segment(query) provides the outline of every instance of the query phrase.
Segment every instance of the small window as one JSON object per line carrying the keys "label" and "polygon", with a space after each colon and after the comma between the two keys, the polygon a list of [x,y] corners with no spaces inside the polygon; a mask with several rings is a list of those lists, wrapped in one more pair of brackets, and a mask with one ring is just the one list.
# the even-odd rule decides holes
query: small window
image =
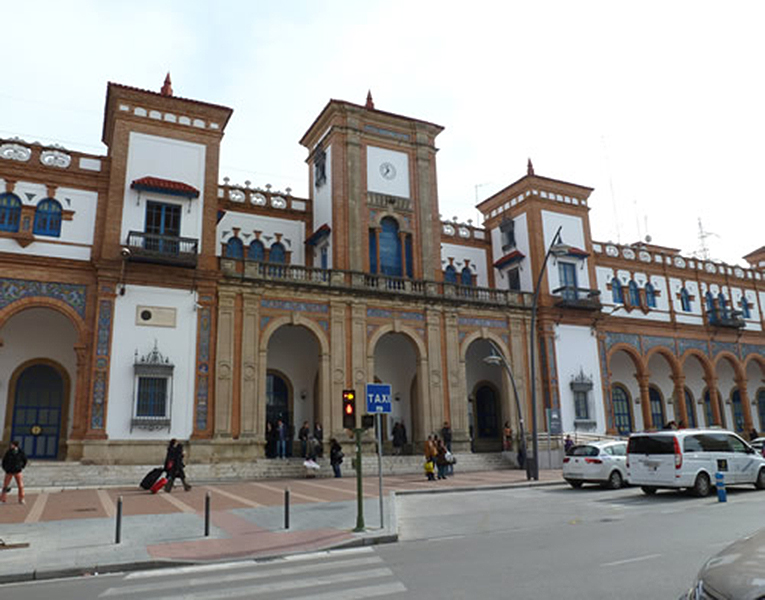
{"label": "small window", "polygon": [[616,444],[610,447],[613,449],[613,454],[616,456],[626,456],[627,450],[627,444],[625,443],[619,443],[621,444]]}
{"label": "small window", "polygon": [[470,267],[464,267],[461,272],[460,283],[464,286],[473,286],[473,275],[469,268]]}
{"label": "small window", "polygon": [[236,237],[232,237],[226,244],[225,258],[239,259],[243,259],[243,244],[241,240]]}
{"label": "small window", "polygon": [[286,263],[286,252],[284,246],[280,242],[276,242],[271,246],[269,254],[269,262],[274,263]]}
{"label": "small window", "polygon": [[692,312],[692,305],[689,293],[685,287],[683,287],[680,293],[681,305],[683,312]]}
{"label": "small window", "polygon": [[656,308],[656,295],[654,286],[649,282],[645,284],[646,306],[650,308]]}
{"label": "small window", "polygon": [[514,267],[507,270],[507,274],[508,280],[508,289],[511,291],[521,291],[520,272],[519,267]]}
{"label": "small window", "polygon": [[325,243],[320,249],[320,265],[321,269],[328,269],[328,247]]}
{"label": "small window", "polygon": [[563,261],[559,261],[559,281],[562,288],[561,295],[565,300],[577,300],[577,288],[576,265],[572,263]]}
{"label": "small window", "polygon": [[0,194],[0,231],[5,231],[16,232],[19,228],[21,209],[21,202],[19,198],[13,194],[8,193]]}
{"label": "small window", "polygon": [[248,248],[248,252],[247,256],[248,260],[262,262],[265,256],[265,249],[263,243],[259,240],[255,240],[250,243]]}
{"label": "small window", "polygon": [[702,452],[703,450],[702,446],[699,440],[696,436],[689,436],[685,438],[683,446],[686,453],[693,452]]}
{"label": "small window", "polygon": [[751,313],[749,305],[744,294],[743,293],[740,301],[741,311],[741,316],[745,319],[751,318]]}
{"label": "small window", "polygon": [[140,418],[144,417],[149,418],[162,418],[166,417],[168,379],[163,377],[139,377],[138,384],[138,394],[135,417]]}
{"label": "small window", "polygon": [[615,304],[624,304],[624,299],[623,290],[618,278],[614,277],[611,281],[612,295],[612,302]]}
{"label": "small window", "polygon": [[614,454],[613,448],[608,446],[603,448],[602,448],[601,452],[604,454],[611,456],[615,455]]}
{"label": "small window", "polygon": [[502,246],[503,251],[506,251],[516,246],[516,242],[514,232],[514,221],[510,219],[506,219],[501,222],[500,227]]}
{"label": "small window", "polygon": [[707,292],[705,296],[708,319],[710,323],[715,323],[718,319],[718,315],[715,306],[714,297],[711,292]]}
{"label": "small window", "polygon": [[628,285],[629,293],[629,299],[631,307],[636,307],[640,306],[640,300],[639,289],[637,283],[633,280],[631,280]]}
{"label": "small window", "polygon": [[452,265],[448,265],[444,271],[444,282],[452,284],[457,284],[457,271]]}
{"label": "small window", "polygon": [[747,447],[745,443],[741,439],[737,437],[732,435],[728,435],[728,443],[731,451],[739,453],[747,453]]}
{"label": "small window", "polygon": [[60,203],[52,199],[44,199],[36,207],[33,232],[36,235],[42,235],[55,237],[59,237],[61,232],[62,210]]}
{"label": "small window", "polygon": [[730,315],[729,316],[729,311],[727,299],[723,293],[718,293],[718,304],[719,312],[720,316],[724,319],[728,319]]}
{"label": "small window", "polygon": [[572,448],[570,455],[573,456],[580,456],[591,457],[598,456],[600,452],[599,448],[594,446],[586,445],[579,445]]}
{"label": "small window", "polygon": [[578,420],[585,420],[589,419],[588,398],[588,393],[585,391],[574,391],[575,417]]}

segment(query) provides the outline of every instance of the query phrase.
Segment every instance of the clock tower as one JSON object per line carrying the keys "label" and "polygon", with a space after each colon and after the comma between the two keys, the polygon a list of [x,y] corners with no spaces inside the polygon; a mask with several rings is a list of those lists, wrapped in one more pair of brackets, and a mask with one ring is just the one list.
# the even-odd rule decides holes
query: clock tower
{"label": "clock tower", "polygon": [[313,249],[313,265],[317,266],[413,279],[438,280],[440,276],[439,219],[435,158],[435,138],[444,128],[434,124],[375,109],[370,93],[364,106],[331,99],[300,141],[309,151],[307,161],[310,172],[310,195],[313,207],[313,235],[309,237],[309,257]]}

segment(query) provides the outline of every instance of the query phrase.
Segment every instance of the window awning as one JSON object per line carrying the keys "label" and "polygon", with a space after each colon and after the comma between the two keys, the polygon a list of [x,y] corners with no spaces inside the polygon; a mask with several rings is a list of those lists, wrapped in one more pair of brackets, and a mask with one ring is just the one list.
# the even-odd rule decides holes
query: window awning
{"label": "window awning", "polygon": [[324,239],[330,235],[331,229],[328,224],[325,223],[317,229],[307,238],[305,243],[308,245],[315,246],[319,244]]}
{"label": "window awning", "polygon": [[578,258],[585,258],[589,256],[589,253],[584,250],[574,247],[570,247],[566,253],[566,255]]}
{"label": "window awning", "polygon": [[149,191],[171,195],[192,198],[199,198],[199,190],[183,182],[148,176],[132,181],[130,188],[143,191]]}
{"label": "window awning", "polygon": [[517,250],[513,250],[513,251],[505,255],[496,261],[493,265],[495,268],[500,269],[505,267],[510,266],[519,262],[525,258],[524,254]]}

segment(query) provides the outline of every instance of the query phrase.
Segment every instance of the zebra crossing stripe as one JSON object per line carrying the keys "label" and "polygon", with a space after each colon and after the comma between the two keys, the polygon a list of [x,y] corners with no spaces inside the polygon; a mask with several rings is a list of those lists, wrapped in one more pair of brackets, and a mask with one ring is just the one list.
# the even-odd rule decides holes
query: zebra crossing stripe
{"label": "zebra crossing stripe", "polygon": [[404,592],[408,589],[400,582],[340,590],[334,590],[329,592],[318,594],[311,594],[306,596],[294,597],[286,600],[359,600]]}

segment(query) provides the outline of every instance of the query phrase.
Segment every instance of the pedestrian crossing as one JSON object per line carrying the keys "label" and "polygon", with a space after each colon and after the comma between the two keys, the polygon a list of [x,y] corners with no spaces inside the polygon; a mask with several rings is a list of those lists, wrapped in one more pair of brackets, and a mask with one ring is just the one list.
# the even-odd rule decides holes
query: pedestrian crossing
{"label": "pedestrian crossing", "polygon": [[256,598],[266,600],[358,600],[369,598],[395,597],[406,591],[406,587],[396,579],[392,571],[372,548],[364,547],[290,556],[264,561],[247,561],[176,567],[127,574],[100,593],[99,598],[119,600],[141,599],[186,600],[225,600],[237,598]]}

